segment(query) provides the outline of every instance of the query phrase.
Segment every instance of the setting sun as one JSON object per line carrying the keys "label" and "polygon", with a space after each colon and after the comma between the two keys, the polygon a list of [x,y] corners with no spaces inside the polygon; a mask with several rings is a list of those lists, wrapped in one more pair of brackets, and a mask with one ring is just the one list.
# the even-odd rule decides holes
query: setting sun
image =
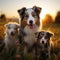
{"label": "setting sun", "polygon": [[42,20],[48,12],[48,11],[44,9],[43,8],[40,16]]}

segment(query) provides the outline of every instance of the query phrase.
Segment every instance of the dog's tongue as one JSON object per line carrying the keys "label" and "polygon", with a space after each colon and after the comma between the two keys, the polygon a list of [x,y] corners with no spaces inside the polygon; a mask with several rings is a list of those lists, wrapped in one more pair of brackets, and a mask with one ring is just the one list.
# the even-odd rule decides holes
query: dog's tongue
{"label": "dog's tongue", "polygon": [[33,29],[33,25],[30,25],[30,29]]}

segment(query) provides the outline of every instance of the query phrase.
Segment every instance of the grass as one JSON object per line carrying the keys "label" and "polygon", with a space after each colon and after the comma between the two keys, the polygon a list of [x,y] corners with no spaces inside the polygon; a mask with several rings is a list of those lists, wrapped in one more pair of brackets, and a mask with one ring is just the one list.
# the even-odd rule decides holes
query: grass
{"label": "grass", "polygon": [[[60,41],[60,24],[54,23],[50,24],[49,24],[45,26],[43,26],[43,30],[48,30],[54,33],[53,41],[54,40],[56,42]],[[59,42],[58,45],[60,44]]]}
{"label": "grass", "polygon": [[[51,24],[43,25],[43,30],[52,31],[50,32],[54,33],[54,36],[52,37],[54,44],[55,48],[54,46],[54,53],[56,55],[52,57],[56,59],[53,60],[60,60],[60,24],[54,23]],[[59,56],[59,57],[58,58],[58,56]],[[51,60],[52,60],[52,59],[51,58]]]}
{"label": "grass", "polygon": [[[48,24],[44,26],[43,24],[43,30],[49,30],[54,33],[54,37],[52,38],[54,42],[55,45],[54,52],[57,59],[58,60],[59,59],[58,56],[60,56],[60,24],[52,23],[53,24]],[[5,29],[4,24],[6,24],[6,22],[1,23],[0,21],[0,39],[4,39],[5,34],[4,33]]]}

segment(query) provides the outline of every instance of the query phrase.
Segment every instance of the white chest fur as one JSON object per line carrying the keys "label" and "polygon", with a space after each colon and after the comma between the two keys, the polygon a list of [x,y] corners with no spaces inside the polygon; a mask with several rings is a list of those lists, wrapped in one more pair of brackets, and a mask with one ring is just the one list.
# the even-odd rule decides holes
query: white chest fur
{"label": "white chest fur", "polygon": [[27,25],[24,29],[25,33],[27,34],[24,38],[25,42],[29,44],[29,46],[32,46],[36,41],[34,32],[35,34],[38,30],[38,26],[35,25],[33,29],[30,29]]}

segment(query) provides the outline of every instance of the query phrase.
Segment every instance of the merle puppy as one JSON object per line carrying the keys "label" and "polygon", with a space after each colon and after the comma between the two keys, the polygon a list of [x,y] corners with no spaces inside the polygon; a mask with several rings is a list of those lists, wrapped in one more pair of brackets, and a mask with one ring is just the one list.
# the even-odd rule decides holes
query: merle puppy
{"label": "merle puppy", "polygon": [[50,58],[51,51],[53,46],[53,41],[52,43],[51,37],[54,35],[52,33],[45,31],[42,31],[35,33],[35,35],[37,39],[37,40],[34,46],[35,46],[35,59],[37,60],[41,59],[42,60],[48,60],[46,59]]}

